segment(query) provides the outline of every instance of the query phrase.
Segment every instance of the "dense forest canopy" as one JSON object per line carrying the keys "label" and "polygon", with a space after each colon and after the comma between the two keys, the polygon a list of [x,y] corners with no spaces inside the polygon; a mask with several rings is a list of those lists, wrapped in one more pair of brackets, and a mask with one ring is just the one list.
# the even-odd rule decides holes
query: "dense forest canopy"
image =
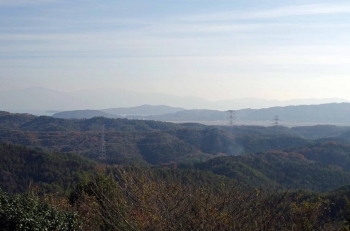
{"label": "dense forest canopy", "polygon": [[[177,124],[153,121],[103,118],[81,119],[70,120],[0,112],[0,202],[0,214],[4,227],[14,227],[18,224],[39,229],[50,227],[78,230],[92,229],[97,230],[163,230],[170,226],[177,230],[289,230],[337,230],[347,227],[348,211],[347,199],[350,195],[350,149],[349,128],[333,126],[285,127],[235,126],[207,126],[193,123]],[[102,133],[104,137],[107,159],[101,159],[99,155]],[[33,223],[21,223],[22,216],[32,217]],[[45,214],[35,212],[39,209],[53,215],[49,218]],[[44,219],[53,219],[51,223],[40,222]],[[21,205],[24,210],[16,210]],[[255,223],[247,222],[253,219]]]}

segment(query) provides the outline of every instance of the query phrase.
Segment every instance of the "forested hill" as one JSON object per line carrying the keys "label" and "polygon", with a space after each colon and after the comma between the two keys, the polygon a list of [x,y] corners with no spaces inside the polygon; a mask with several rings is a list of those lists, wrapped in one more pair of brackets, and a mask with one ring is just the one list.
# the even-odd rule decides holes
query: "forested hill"
{"label": "forested hill", "polygon": [[[230,156],[214,158],[205,162],[192,165],[179,165],[179,172],[175,174],[196,174],[199,181],[212,181],[215,177],[204,173],[209,171],[217,175],[221,175],[229,178],[243,185],[249,185],[253,187],[284,189],[300,189],[318,191],[329,191],[350,183],[350,175],[348,163],[342,164],[341,160],[345,160],[349,159],[350,147],[343,147],[334,150],[334,146],[325,144],[323,147],[325,152],[330,149],[334,151],[329,153],[328,158],[332,159],[338,155],[337,153],[347,151],[347,159],[338,159],[338,161],[328,162],[319,157],[307,156],[308,151],[303,154],[292,151],[271,151],[264,153],[252,154],[241,156]],[[56,153],[50,153],[21,146],[5,144],[0,144],[0,188],[9,193],[24,191],[31,185],[33,187],[38,186],[42,192],[54,192],[63,194],[72,189],[79,179],[85,173],[94,172],[99,168],[105,168],[102,166],[74,154]],[[199,170],[204,172],[193,173],[192,170]],[[183,179],[190,177],[182,175]],[[314,147],[309,145],[311,149]]]}
{"label": "forested hill", "polygon": [[[225,156],[211,159],[202,163],[190,164],[180,164],[174,173],[184,180],[197,176],[196,179],[202,182],[214,183],[217,175],[225,176],[242,185],[248,185],[254,188],[277,189],[287,189],[291,190],[300,189],[316,191],[329,191],[350,183],[350,175],[348,162],[350,151],[350,147],[343,146],[338,148],[331,144],[325,144],[320,146],[318,153],[323,153],[328,151],[328,159],[332,160],[334,156],[335,161],[326,161],[317,154],[313,156],[308,155],[309,151],[313,149],[317,151],[316,145],[307,145],[310,149],[302,148],[298,149],[305,152],[304,154],[293,151],[269,151],[264,153],[250,154],[239,156]],[[72,189],[79,179],[85,173],[94,172],[98,169],[104,169],[103,165],[94,162],[74,154],[64,153],[51,153],[16,145],[0,144],[0,188],[9,193],[25,191],[31,184],[31,187],[39,186],[41,192],[53,192],[63,194]],[[337,158],[338,154],[346,151],[345,158]],[[166,176],[161,171],[162,167],[156,167],[152,169],[159,169],[160,176]],[[211,176],[204,172],[211,172],[216,174]],[[198,170],[202,172],[192,172]]]}
{"label": "forested hill", "polygon": [[289,153],[298,153],[304,156],[307,160],[318,163],[330,165],[339,167],[348,171],[350,171],[350,144],[341,144],[331,141],[326,142],[320,142],[322,143],[317,142],[312,144],[309,144],[303,147],[295,147],[285,150]]}
{"label": "forested hill", "polygon": [[24,124],[29,122],[36,118],[36,116],[28,114],[13,114],[8,112],[2,111],[0,111],[0,128],[3,129],[20,129],[20,127]]}
{"label": "forested hill", "polygon": [[348,127],[325,126],[293,127],[295,128],[280,127],[236,126],[232,128],[225,126],[220,127],[203,125],[191,123],[183,124],[176,124],[164,122],[143,120],[115,119],[100,117],[95,117],[91,119],[59,119],[46,116],[37,117],[26,114],[13,114],[2,112],[0,116],[0,142],[4,142],[24,145],[32,147],[40,147],[50,151],[63,152],[74,152],[93,159],[99,158],[99,152],[101,133],[101,127],[104,126],[107,156],[110,162],[122,164],[134,162],[155,164],[175,162],[188,162],[203,161],[220,155],[238,155],[275,150],[284,150],[290,148],[301,147],[316,142],[311,139],[319,138],[343,136],[347,135]]}
{"label": "forested hill", "polygon": [[101,117],[96,117],[89,119],[67,119],[55,118],[48,116],[35,116],[27,114],[14,114],[6,112],[0,112],[0,129],[15,129],[23,131],[55,131],[59,132],[68,131],[100,131],[103,124],[107,131],[141,131],[162,130],[166,130],[174,128],[181,127],[181,125],[171,123],[151,121],[136,120],[120,119],[116,119]]}
{"label": "forested hill", "polygon": [[[322,192],[349,183],[349,172],[334,167],[312,163],[299,154],[278,151],[235,157],[222,157],[192,166],[186,165],[180,166],[170,165],[153,167],[131,166],[107,166],[95,163],[75,155],[56,153],[49,153],[20,146],[1,144],[0,149],[0,223],[3,230],[21,230],[12,227],[25,227],[29,230],[165,230],[173,224],[177,231],[189,226],[188,230],[232,230],[232,227],[242,230],[347,230],[348,211],[349,185],[327,193],[311,192],[296,189],[310,189]],[[22,194],[11,195],[15,192],[23,192]],[[26,190],[28,186],[32,186],[30,190]]]}
{"label": "forested hill", "polygon": [[[117,163],[122,164],[134,162],[155,164],[175,162],[188,162],[203,161],[221,155],[238,155],[274,149],[283,149],[308,144],[308,140],[294,134],[287,128],[280,127],[279,132],[286,131],[286,133],[275,135],[273,128],[257,127],[238,127],[233,131],[225,127],[217,127],[194,124],[176,124],[153,121],[118,119],[110,119],[102,117],[97,117],[90,119],[73,120],[59,119],[45,116],[28,119],[19,119],[17,114],[9,114],[3,120],[0,115],[0,141],[24,145],[32,147],[40,147],[50,151],[63,152],[73,152],[95,159],[99,157],[101,130],[102,124],[105,129],[106,152],[110,163]],[[15,124],[12,128],[9,124]]]}
{"label": "forested hill", "polygon": [[[309,223],[303,224],[306,215],[311,217],[307,222],[318,223],[331,220],[336,228],[340,222],[346,219],[346,206],[350,193],[346,185],[350,185],[350,138],[349,127],[325,126],[296,127],[292,128],[280,126],[271,127],[251,126],[207,126],[195,123],[177,124],[163,122],[131,119],[114,119],[102,117],[95,117],[91,119],[59,119],[45,116],[39,117],[26,114],[15,114],[0,112],[0,197],[11,204],[14,200],[21,203],[6,206],[7,210],[0,210],[0,220],[17,219],[17,215],[28,218],[28,213],[19,213],[15,216],[11,216],[18,208],[36,208],[31,205],[25,207],[26,201],[28,193],[12,197],[6,196],[19,192],[28,192],[28,187],[44,194],[43,203],[50,203],[60,209],[65,208],[76,213],[86,229],[103,230],[114,230],[122,221],[115,218],[119,211],[126,211],[122,215],[130,222],[141,226],[148,222],[142,230],[164,230],[175,222],[166,222],[170,220],[177,221],[179,217],[191,218],[177,227],[180,231],[184,227],[202,227],[204,220],[221,227],[226,224],[222,230],[228,230],[239,223],[246,230],[251,230],[251,220],[262,219],[261,227],[265,227],[265,221],[277,214],[276,224],[281,221],[280,216],[290,218],[288,229],[309,230]],[[101,160],[99,152],[103,133],[107,158]],[[269,230],[282,230],[274,226]],[[325,192],[342,187],[330,193]],[[279,227],[286,227],[283,221]],[[207,231],[214,228],[207,226]],[[160,220],[163,226],[158,226]],[[324,230],[330,230],[328,225]],[[109,220],[105,223],[106,215]],[[244,218],[237,218],[243,214]],[[36,215],[41,213],[31,212]]]}
{"label": "forested hill", "polygon": [[80,175],[94,170],[95,163],[89,160],[74,154],[50,153],[21,146],[6,144],[0,144],[0,188],[8,193],[22,192],[26,190],[30,187],[34,188],[38,186],[42,192],[53,192],[63,194],[73,189],[78,180]]}
{"label": "forested hill", "polygon": [[[327,191],[335,189],[344,185],[350,184],[350,173],[347,168],[343,168],[341,162],[336,162],[340,165],[335,165],[335,162],[322,160],[322,158],[318,158],[293,152],[271,151],[270,152],[240,156],[221,157],[210,160],[204,163],[200,163],[193,165],[197,169],[211,171],[216,174],[223,175],[251,185],[255,187],[272,187],[282,189],[282,188],[291,190],[298,189],[303,189],[317,191]],[[329,160],[337,156],[336,151],[333,153],[328,153]],[[322,151],[326,152],[327,150]]]}

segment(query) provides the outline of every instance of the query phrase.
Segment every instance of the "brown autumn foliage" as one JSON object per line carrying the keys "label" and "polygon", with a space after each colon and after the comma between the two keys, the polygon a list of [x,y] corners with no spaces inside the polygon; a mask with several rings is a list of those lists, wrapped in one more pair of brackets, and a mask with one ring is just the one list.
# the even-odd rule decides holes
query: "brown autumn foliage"
{"label": "brown autumn foliage", "polygon": [[78,186],[74,193],[70,197],[70,202],[78,212],[82,220],[83,230],[204,230],[323,230],[339,230],[338,224],[332,223],[328,216],[329,206],[326,201],[319,200],[315,201],[299,201],[300,196],[286,192],[264,192],[258,189],[250,190],[239,184],[235,186],[222,184],[218,187],[183,183],[178,179],[169,179],[160,177],[150,170],[140,169],[127,169],[120,166],[108,171],[108,177],[104,173],[88,178]]}

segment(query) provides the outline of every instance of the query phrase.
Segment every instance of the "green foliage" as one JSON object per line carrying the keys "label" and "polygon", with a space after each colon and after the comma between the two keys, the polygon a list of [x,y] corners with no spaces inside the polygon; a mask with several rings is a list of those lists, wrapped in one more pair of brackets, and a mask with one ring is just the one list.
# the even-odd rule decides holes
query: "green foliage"
{"label": "green foliage", "polygon": [[290,153],[278,151],[251,155],[224,157],[215,158],[204,163],[199,163],[194,165],[195,168],[214,172],[216,174],[224,175],[256,187],[274,187],[294,189],[301,189],[319,191],[328,191],[350,183],[350,173],[339,168],[332,166],[314,163],[307,160],[303,155],[296,153]]}
{"label": "green foliage", "polygon": [[23,194],[19,194],[12,197],[8,196],[0,190],[0,230],[7,231],[34,231],[51,230],[70,231],[79,229],[79,224],[76,213],[69,211],[61,211],[55,207],[44,201],[32,192],[28,192]]}
{"label": "green foliage", "polygon": [[30,184],[38,185],[42,193],[43,192],[50,192],[64,194],[71,190],[78,181],[79,175],[84,172],[88,172],[93,170],[95,164],[88,160],[73,154],[51,153],[30,149],[25,147],[7,144],[0,144],[0,187],[10,194],[18,192],[24,192]]}

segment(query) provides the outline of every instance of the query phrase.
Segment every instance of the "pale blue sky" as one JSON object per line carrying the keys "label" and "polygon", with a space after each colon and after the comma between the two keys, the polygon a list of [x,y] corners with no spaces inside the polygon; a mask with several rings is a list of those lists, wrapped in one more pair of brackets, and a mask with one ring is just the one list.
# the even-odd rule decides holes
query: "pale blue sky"
{"label": "pale blue sky", "polygon": [[184,0],[150,1],[131,0],[125,1],[69,0],[0,0],[0,90],[6,90],[39,86],[64,91],[98,88],[120,88],[138,91],[161,92],[177,95],[191,95],[214,100],[253,97],[269,99],[314,98],[336,97],[350,99],[350,16],[350,1],[264,1],[256,0],[240,1]]}

